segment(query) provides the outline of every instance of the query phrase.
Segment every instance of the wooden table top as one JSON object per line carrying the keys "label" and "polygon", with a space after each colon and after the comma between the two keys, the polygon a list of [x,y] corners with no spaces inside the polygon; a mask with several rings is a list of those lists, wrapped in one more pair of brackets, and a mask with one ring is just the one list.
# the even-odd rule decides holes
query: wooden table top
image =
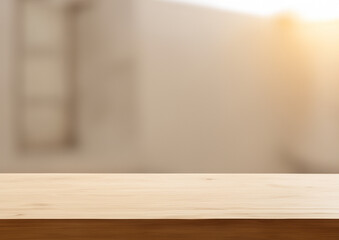
{"label": "wooden table top", "polygon": [[0,174],[0,219],[339,219],[339,175],[332,174]]}

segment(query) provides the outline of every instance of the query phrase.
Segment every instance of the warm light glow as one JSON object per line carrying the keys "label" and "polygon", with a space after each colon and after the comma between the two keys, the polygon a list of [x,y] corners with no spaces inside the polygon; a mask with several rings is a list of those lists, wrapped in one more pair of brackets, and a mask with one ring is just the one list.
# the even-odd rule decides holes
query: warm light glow
{"label": "warm light glow", "polygon": [[256,0],[189,0],[170,0],[170,1],[187,3],[210,7],[251,14],[265,16],[269,16],[277,14],[286,12],[290,12],[294,13],[299,16],[303,19],[313,21],[325,21],[339,19],[339,0]]}
{"label": "warm light glow", "polygon": [[298,1],[297,0],[291,3],[291,9],[295,11],[297,13],[303,18],[309,20],[323,21],[339,19],[339,1],[337,0],[312,0],[306,1],[308,0]]}

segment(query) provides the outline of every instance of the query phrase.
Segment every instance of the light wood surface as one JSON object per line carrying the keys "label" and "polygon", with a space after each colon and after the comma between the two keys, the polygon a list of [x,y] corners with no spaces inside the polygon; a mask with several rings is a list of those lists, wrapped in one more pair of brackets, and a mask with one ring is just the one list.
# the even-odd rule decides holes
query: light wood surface
{"label": "light wood surface", "polygon": [[302,175],[282,174],[0,174],[0,219],[334,219],[339,218],[339,175],[318,175],[306,174]]}

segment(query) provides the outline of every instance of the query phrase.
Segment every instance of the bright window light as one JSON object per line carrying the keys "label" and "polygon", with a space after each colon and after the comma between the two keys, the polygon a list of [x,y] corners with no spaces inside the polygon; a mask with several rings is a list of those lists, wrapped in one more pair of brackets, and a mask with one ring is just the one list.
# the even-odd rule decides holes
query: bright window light
{"label": "bright window light", "polygon": [[290,12],[294,13],[299,16],[303,19],[313,21],[325,21],[339,19],[339,0],[166,0],[168,1],[185,3],[227,10],[238,12],[246,13],[254,15],[267,16],[271,16],[277,14],[286,12]]}

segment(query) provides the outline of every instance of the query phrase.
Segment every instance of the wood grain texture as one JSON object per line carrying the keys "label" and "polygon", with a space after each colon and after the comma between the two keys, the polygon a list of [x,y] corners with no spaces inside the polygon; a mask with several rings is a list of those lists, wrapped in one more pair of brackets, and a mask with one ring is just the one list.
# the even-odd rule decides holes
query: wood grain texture
{"label": "wood grain texture", "polygon": [[304,239],[311,240],[335,240],[339,239],[339,220],[0,220],[0,234],[1,240],[77,240],[140,240],[203,240],[209,239],[218,240],[273,240],[300,240]]}
{"label": "wood grain texture", "polygon": [[309,219],[334,219],[339,218],[339,175],[247,174],[0,174],[0,219]]}

